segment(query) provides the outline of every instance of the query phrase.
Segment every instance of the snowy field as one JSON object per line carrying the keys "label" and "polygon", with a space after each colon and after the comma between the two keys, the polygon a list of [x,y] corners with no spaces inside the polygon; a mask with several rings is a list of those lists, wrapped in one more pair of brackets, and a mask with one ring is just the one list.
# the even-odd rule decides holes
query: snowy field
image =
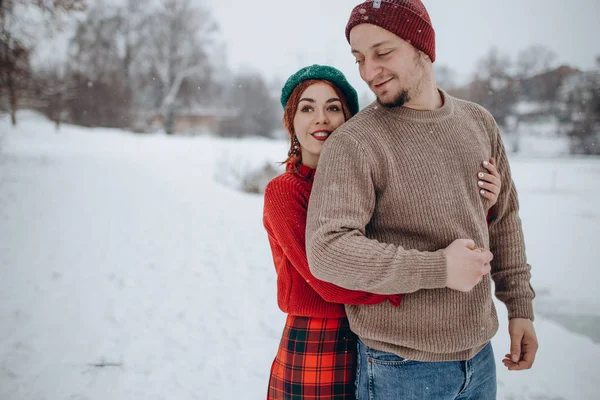
{"label": "snowy field", "polygon": [[[141,136],[115,130],[63,126],[57,133],[52,124],[32,113],[21,113],[18,129],[11,128],[5,116],[0,121],[0,400],[53,400],[264,399],[270,365],[276,351],[285,316],[276,307],[275,275],[267,239],[262,226],[262,196],[241,193],[221,183],[230,172],[284,159],[286,143],[259,139],[227,140],[208,137],[167,137],[161,134]],[[600,159],[534,158],[521,155],[511,160],[520,199],[529,259],[533,267],[533,284],[538,294],[536,327],[541,347],[533,370],[508,373],[499,361],[509,348],[505,308],[498,302],[501,327],[493,342],[498,365],[499,399],[598,399],[600,390],[600,266],[595,252],[600,244]]]}

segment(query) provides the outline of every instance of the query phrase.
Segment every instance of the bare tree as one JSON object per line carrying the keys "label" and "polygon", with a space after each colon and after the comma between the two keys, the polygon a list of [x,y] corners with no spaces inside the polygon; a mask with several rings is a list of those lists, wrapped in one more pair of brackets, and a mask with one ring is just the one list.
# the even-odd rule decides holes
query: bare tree
{"label": "bare tree", "polygon": [[510,113],[517,99],[515,79],[510,74],[511,62],[509,57],[498,52],[497,48],[492,48],[484,58],[480,60],[475,76],[467,91],[469,100],[479,103],[491,112],[494,116],[499,125],[504,125],[506,118]]}
{"label": "bare tree", "polygon": [[281,126],[281,109],[279,104],[272,92],[268,87],[262,76],[256,73],[246,73],[237,76],[232,84],[227,91],[227,99],[226,103],[229,108],[237,112],[237,118],[231,119],[221,127],[221,134],[225,136],[239,136],[250,135],[271,136],[274,130]]}
{"label": "bare tree", "polygon": [[213,34],[217,32],[217,26],[211,15],[207,9],[192,6],[190,0],[167,0],[161,4],[160,8],[152,15],[150,27],[147,32],[150,41],[145,55],[149,61],[150,71],[158,81],[153,87],[156,92],[158,111],[164,115],[164,124],[165,132],[169,134],[173,133],[174,123],[174,117],[177,106],[176,100],[181,86],[184,80],[189,77],[206,75],[210,73],[209,53],[215,40]]}
{"label": "bare tree", "polygon": [[490,82],[493,90],[500,90],[506,86],[511,79],[510,74],[510,69],[512,64],[509,56],[501,53],[494,47],[478,62],[476,73],[478,79]]}
{"label": "bare tree", "polygon": [[30,75],[29,61],[31,51],[22,44],[19,40],[14,38],[7,31],[0,31],[0,95],[8,98],[8,108],[10,111],[12,125],[16,125],[17,122],[16,115],[20,93],[27,88],[28,79]]}
{"label": "bare tree", "polygon": [[595,70],[582,72],[572,76],[564,82],[562,89],[562,94],[565,98],[566,107],[565,112],[562,116],[563,121],[569,126],[567,133],[570,139],[571,148],[571,152],[575,154],[589,154],[600,155],[600,63],[599,61]]}
{"label": "bare tree", "polygon": [[[77,112],[73,113],[87,120],[78,122],[86,125],[100,122],[103,126],[135,127],[139,129],[140,117],[145,118],[143,113],[138,113],[146,108],[157,107],[163,99],[151,100],[160,97],[154,89],[155,80],[157,75],[150,60],[154,44],[150,34],[153,28],[150,24],[157,23],[157,7],[153,8],[137,0],[126,0],[121,7],[107,7],[100,4],[89,11],[85,20],[79,24],[70,46],[72,70],[77,73],[77,79],[81,81],[80,90],[84,93],[89,92],[82,80],[88,79],[96,90],[97,95],[109,96],[96,103],[85,99],[79,102],[79,107],[85,104],[93,108],[83,113]],[[116,121],[109,121],[99,116],[112,114],[104,109],[119,108],[112,112]],[[111,84],[115,87],[113,91],[98,89]]]}
{"label": "bare tree", "polygon": [[118,71],[122,71],[122,63],[116,34],[121,24],[118,11],[104,7],[96,7],[89,10],[84,21],[78,23],[69,47],[69,61],[73,70],[85,76],[92,81],[102,80]]}
{"label": "bare tree", "polygon": [[77,88],[76,84],[72,79],[72,75],[68,68],[66,63],[56,63],[37,70],[34,75],[34,84],[36,96],[41,103],[39,108],[51,121],[55,122],[56,131],[60,130],[60,126],[68,117],[68,111],[67,104],[77,98]]}
{"label": "bare tree", "polygon": [[541,73],[547,72],[552,68],[557,57],[556,53],[544,46],[539,44],[537,45],[533,45],[519,52],[516,61],[516,71],[517,77],[521,79],[528,78]]}
{"label": "bare tree", "polygon": [[71,72],[69,77],[76,91],[75,98],[65,104],[72,122],[86,126],[127,127],[131,120],[131,100],[133,91],[126,79],[130,62],[125,60],[126,56],[132,56],[128,52],[122,29],[124,25],[121,9],[98,6],[89,10],[85,19],[78,24],[70,44],[69,53],[69,63]]}
{"label": "bare tree", "polygon": [[139,59],[139,57],[147,43],[147,38],[144,32],[150,22],[150,13],[139,0],[126,0],[125,6],[119,10],[118,15],[119,26],[117,30],[117,40],[123,52],[121,59],[124,76],[125,81],[131,85],[132,71],[134,65]]}
{"label": "bare tree", "polygon": [[9,98],[9,105],[12,123],[16,125],[16,111],[18,107],[19,99],[25,90],[29,89],[31,81],[29,61],[35,43],[41,32],[45,34],[51,34],[60,27],[64,16],[72,12],[81,11],[85,8],[84,0],[0,0],[0,82],[2,90],[0,94]]}

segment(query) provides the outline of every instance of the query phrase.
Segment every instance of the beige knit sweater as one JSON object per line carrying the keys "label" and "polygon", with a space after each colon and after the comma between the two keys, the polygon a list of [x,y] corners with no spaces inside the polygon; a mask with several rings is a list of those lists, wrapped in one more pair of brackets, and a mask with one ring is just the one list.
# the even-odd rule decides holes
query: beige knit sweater
{"label": "beige knit sweater", "polygon": [[[373,103],[335,131],[325,144],[319,163],[309,204],[307,227],[307,253],[311,271],[318,278],[348,289],[384,294],[405,293],[401,306],[396,308],[387,303],[364,306],[345,306],[352,329],[369,346],[414,360],[429,361],[468,360],[488,343],[499,327],[492,296],[490,275],[467,294],[446,288],[446,262],[443,249],[456,239],[473,239],[477,246],[489,248],[494,255],[491,277],[495,283],[496,296],[507,305],[510,318],[519,317],[533,319],[532,301],[534,292],[530,285],[530,267],[527,263],[517,197],[504,147],[496,124],[490,113],[476,104],[454,98],[442,91],[443,108],[431,111],[418,111],[403,107],[389,108]],[[481,162],[495,156],[502,179],[502,191],[496,204],[495,217],[488,228],[486,202],[477,190],[477,173],[482,171]]]}

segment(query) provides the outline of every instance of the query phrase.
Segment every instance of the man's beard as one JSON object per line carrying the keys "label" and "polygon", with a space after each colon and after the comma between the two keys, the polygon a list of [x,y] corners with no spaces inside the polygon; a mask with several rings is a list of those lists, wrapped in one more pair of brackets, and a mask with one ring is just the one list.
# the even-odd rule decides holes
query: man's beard
{"label": "man's beard", "polygon": [[411,98],[409,94],[408,89],[404,88],[399,91],[391,101],[383,102],[378,96],[377,98],[378,102],[382,105],[389,108],[398,107],[400,107],[407,103],[411,100]]}

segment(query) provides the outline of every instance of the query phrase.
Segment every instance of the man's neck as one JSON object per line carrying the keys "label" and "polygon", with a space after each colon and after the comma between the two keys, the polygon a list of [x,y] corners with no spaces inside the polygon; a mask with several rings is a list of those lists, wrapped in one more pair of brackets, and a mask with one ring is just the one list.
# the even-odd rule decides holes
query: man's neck
{"label": "man's neck", "polygon": [[441,108],[443,105],[443,100],[435,82],[433,76],[429,79],[424,79],[421,85],[420,95],[407,103],[403,106],[413,109],[418,110],[435,110]]}

